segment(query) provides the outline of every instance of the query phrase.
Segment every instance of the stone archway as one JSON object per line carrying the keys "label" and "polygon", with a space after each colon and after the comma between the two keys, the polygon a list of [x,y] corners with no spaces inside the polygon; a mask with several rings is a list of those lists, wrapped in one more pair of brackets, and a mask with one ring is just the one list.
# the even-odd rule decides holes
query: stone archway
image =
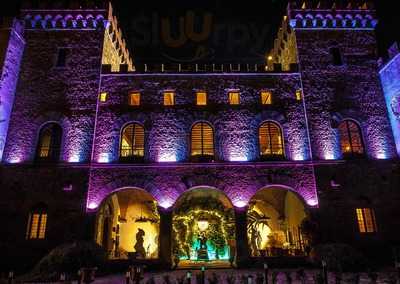
{"label": "stone archway", "polygon": [[124,188],[109,195],[102,203],[97,213],[96,222],[96,231],[95,238],[96,242],[107,250],[110,258],[115,259],[125,259],[129,258],[144,259],[155,259],[159,257],[159,230],[160,218],[155,199],[146,191],[136,188]]}
{"label": "stone archway", "polygon": [[250,254],[252,257],[267,256],[292,256],[303,255],[308,242],[301,230],[302,221],[308,216],[307,208],[300,196],[289,189],[281,186],[271,186],[260,190],[250,199],[247,215],[247,232]]}
{"label": "stone archway", "polygon": [[174,206],[172,218],[172,254],[173,262],[181,267],[189,267],[205,265],[213,267],[229,266],[234,262],[236,253],[236,240],[234,207],[228,197],[222,192],[214,188],[199,186],[183,193],[178,199]]}

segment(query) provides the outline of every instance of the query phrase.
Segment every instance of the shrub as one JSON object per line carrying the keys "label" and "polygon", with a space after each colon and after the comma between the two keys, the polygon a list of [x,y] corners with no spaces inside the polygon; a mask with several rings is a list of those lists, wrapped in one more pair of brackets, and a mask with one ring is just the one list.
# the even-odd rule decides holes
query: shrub
{"label": "shrub", "polygon": [[105,250],[94,242],[82,241],[76,241],[76,242],[64,244],[57,247],[50,251],[46,256],[42,258],[32,271],[32,272],[27,275],[28,278],[45,280],[48,279],[57,279],[59,273],[64,272],[75,275],[80,268],[85,267],[102,267],[108,257]]}

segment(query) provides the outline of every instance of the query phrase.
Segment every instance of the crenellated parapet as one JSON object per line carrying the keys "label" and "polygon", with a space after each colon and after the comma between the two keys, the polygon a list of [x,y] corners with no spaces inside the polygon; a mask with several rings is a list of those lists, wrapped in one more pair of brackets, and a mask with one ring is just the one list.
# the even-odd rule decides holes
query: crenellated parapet
{"label": "crenellated parapet", "polygon": [[107,28],[108,24],[107,11],[106,9],[96,9],[82,10],[84,9],[71,10],[67,9],[63,10],[50,10],[46,9],[44,10],[21,10],[22,17],[25,21],[25,28],[28,29],[95,29],[99,27]]}
{"label": "crenellated parapet", "polygon": [[102,64],[105,65],[111,64],[113,71],[119,71],[120,65],[123,64],[128,66],[128,71],[133,71],[134,69],[133,62],[130,53],[123,35],[118,23],[117,17],[114,14],[113,9],[111,3],[109,5],[107,18],[109,23],[106,30],[104,40],[104,44]]}
{"label": "crenellated parapet", "polygon": [[314,5],[309,1],[291,1],[288,6],[288,17],[289,23],[292,28],[299,29],[328,28],[326,29],[374,29],[378,23],[372,3],[366,2],[349,1],[345,4],[341,3],[322,1],[315,5]]}
{"label": "crenellated parapet", "polygon": [[36,6],[25,6],[21,11],[21,16],[25,23],[25,29],[50,30],[88,30],[101,28],[105,30],[103,48],[102,64],[111,64],[113,71],[118,71],[121,64],[127,65],[129,71],[134,70],[133,63],[126,43],[111,4],[104,1],[96,1],[100,3],[93,1],[72,1],[62,4],[56,1],[41,4]]}

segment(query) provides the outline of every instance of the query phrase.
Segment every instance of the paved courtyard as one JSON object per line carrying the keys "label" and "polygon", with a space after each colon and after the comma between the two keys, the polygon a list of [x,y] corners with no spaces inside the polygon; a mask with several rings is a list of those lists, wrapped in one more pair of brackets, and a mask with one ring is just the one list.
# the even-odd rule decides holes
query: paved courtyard
{"label": "paved courtyard", "polygon": [[[257,274],[262,274],[263,270],[235,270],[226,269],[222,270],[206,270],[206,284],[211,284],[215,283],[222,284],[228,284],[232,283],[236,284],[247,283],[247,279],[249,275],[253,276],[252,284],[256,284]],[[270,270],[269,277],[269,283],[283,284],[285,283],[311,283],[309,284],[316,283],[315,276],[320,271],[314,270],[309,270],[305,271],[306,279],[302,282],[298,274],[298,270]],[[342,276],[342,280],[340,283],[360,283],[364,284],[371,283],[396,283],[396,273],[393,271],[379,272],[377,282],[373,282],[368,273],[360,273],[359,282],[357,282],[357,275],[352,273],[344,273]],[[166,275],[170,276],[170,283],[175,284],[186,283],[188,282],[181,282],[185,277],[187,271],[179,270],[180,271],[152,273],[145,273],[145,279],[141,283],[147,284],[148,283],[162,284],[167,283],[164,279]],[[124,274],[98,278],[94,283],[99,284],[125,283]],[[199,284],[196,281],[196,274],[200,274],[200,271],[193,271],[192,275],[192,284]],[[335,276],[333,273],[329,273],[329,283],[335,283]],[[228,282],[228,277],[232,277],[234,282]],[[215,274],[217,278],[217,282],[213,282]],[[273,277],[276,281],[273,282]],[[288,281],[288,275],[290,278]]]}

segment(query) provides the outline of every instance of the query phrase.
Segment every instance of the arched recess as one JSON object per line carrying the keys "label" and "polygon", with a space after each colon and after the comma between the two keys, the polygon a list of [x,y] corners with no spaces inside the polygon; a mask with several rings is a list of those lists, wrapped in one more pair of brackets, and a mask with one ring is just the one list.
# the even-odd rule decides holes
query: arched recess
{"label": "arched recess", "polygon": [[247,215],[247,231],[250,254],[252,257],[269,256],[290,256],[303,255],[308,245],[308,240],[303,233],[301,228],[304,220],[308,217],[307,207],[303,199],[296,193],[286,186],[275,185],[260,189],[250,200]]}
{"label": "arched recess", "polygon": [[159,228],[160,218],[157,207],[157,203],[151,194],[139,188],[124,188],[115,191],[106,198],[99,207],[96,219],[96,227],[95,238],[96,242],[107,250],[110,259],[156,259],[159,255]]}
{"label": "arched recess", "polygon": [[198,186],[187,191],[182,194],[175,203],[173,211],[172,224],[172,253],[173,261],[181,267],[190,266],[207,262],[207,266],[220,265],[233,263],[236,253],[235,224],[234,209],[232,203],[224,193],[214,188],[205,186]]}

